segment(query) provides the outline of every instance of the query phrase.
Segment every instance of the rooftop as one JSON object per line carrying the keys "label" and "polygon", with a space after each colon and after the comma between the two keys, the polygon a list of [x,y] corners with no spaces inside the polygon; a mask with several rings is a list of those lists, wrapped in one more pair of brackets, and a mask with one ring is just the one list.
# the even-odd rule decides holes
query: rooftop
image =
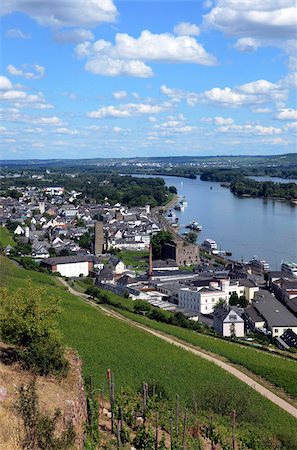
{"label": "rooftop", "polygon": [[253,305],[258,312],[262,315],[270,326],[274,327],[278,326],[289,327],[297,327],[297,318],[281,303],[271,294],[267,291],[261,290],[255,294]]}

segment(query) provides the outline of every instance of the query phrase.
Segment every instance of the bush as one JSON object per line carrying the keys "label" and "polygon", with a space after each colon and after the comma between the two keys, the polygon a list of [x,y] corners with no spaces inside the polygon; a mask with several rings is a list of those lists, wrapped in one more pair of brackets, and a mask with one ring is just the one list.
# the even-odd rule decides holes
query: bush
{"label": "bush", "polygon": [[63,349],[61,343],[57,337],[51,336],[53,337],[44,337],[37,341],[33,342],[27,347],[19,352],[20,359],[22,364],[25,369],[30,369],[35,373],[44,376],[50,374],[66,375],[68,370],[68,362],[65,358]]}
{"label": "bush", "polygon": [[62,345],[61,337],[57,329],[57,325],[54,318],[58,311],[58,305],[56,300],[49,300],[47,306],[43,306],[44,289],[38,288],[34,288],[30,282],[23,288],[18,289],[10,294],[7,289],[1,289],[0,304],[0,338],[6,342],[17,345],[21,348],[18,352],[21,360],[25,368],[30,369],[39,374],[44,375],[52,373],[64,375],[67,371],[67,363],[64,357],[64,349]]}

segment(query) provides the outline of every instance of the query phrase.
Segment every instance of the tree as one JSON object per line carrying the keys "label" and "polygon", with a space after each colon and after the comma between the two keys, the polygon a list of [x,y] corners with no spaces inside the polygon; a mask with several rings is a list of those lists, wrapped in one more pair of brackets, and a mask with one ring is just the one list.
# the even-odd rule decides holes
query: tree
{"label": "tree", "polygon": [[239,306],[242,308],[246,308],[249,304],[249,302],[244,295],[242,296],[240,296],[239,301]]}
{"label": "tree", "polygon": [[215,305],[214,305],[213,309],[215,310],[223,306],[225,306],[223,307],[227,306],[226,300],[225,300],[222,298],[221,297]]}
{"label": "tree", "polygon": [[169,192],[176,195],[177,194],[177,190],[175,186],[169,186],[168,191],[169,189]]}
{"label": "tree", "polygon": [[172,237],[171,233],[166,231],[162,230],[152,236],[151,240],[153,255],[154,259],[160,259],[162,256],[162,249],[164,244],[172,242]]}
{"label": "tree", "polygon": [[193,231],[188,231],[190,232],[186,233],[185,238],[186,242],[188,242],[190,244],[195,244],[197,239],[197,233]]}
{"label": "tree", "polygon": [[235,292],[233,292],[230,297],[229,300],[229,305],[234,306],[238,305],[239,303],[239,298],[237,293]]}
{"label": "tree", "polygon": [[50,373],[55,373],[66,374],[68,365],[64,355],[64,348],[62,345],[62,339],[57,327],[55,317],[59,309],[57,301],[53,299],[44,300],[45,296],[44,289],[35,287],[29,282],[23,287],[18,289],[13,292],[9,292],[5,287],[0,290],[0,338],[4,341],[15,345],[19,347],[17,351],[24,367],[32,370],[41,375],[46,375]]}

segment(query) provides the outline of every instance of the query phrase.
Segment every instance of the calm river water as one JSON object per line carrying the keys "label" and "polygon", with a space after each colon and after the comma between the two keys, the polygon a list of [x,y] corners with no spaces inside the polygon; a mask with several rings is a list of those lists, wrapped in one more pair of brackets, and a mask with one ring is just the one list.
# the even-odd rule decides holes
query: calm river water
{"label": "calm river water", "polygon": [[188,231],[183,227],[191,221],[195,220],[202,224],[203,229],[198,235],[198,242],[201,243],[206,238],[214,239],[222,250],[232,251],[232,259],[248,261],[255,255],[269,262],[272,270],[280,270],[281,260],[297,262],[297,205],[269,199],[251,198],[240,198],[233,195],[229,189],[221,187],[219,183],[202,181],[198,179],[193,179],[163,176],[167,186],[176,186],[179,195],[186,197],[187,205],[182,212],[174,211],[179,220],[181,232]]}

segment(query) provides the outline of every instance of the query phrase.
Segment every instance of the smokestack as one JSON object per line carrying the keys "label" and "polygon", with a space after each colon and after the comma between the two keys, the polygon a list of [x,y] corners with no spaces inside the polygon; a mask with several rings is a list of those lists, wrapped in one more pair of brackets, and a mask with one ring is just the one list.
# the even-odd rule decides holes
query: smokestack
{"label": "smokestack", "polygon": [[153,266],[152,249],[152,245],[150,242],[149,251],[149,274],[148,272],[149,277],[152,277],[153,273]]}

